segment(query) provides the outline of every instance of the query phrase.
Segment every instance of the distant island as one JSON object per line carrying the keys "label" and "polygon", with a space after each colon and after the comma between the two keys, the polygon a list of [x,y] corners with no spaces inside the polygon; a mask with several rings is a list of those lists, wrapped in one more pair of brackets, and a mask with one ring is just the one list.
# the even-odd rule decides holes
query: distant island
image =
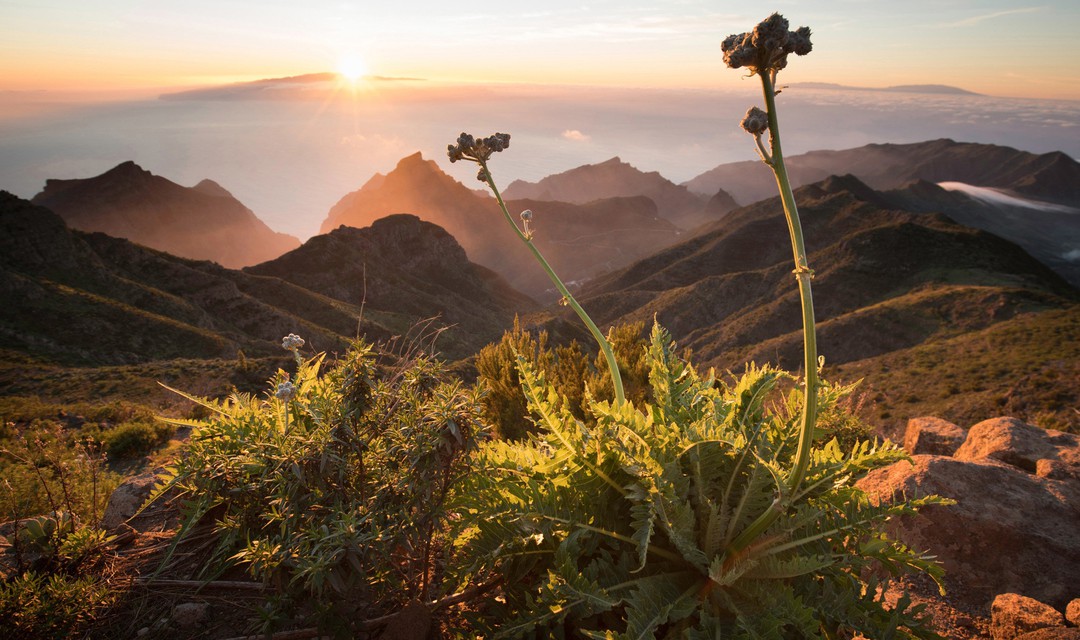
{"label": "distant island", "polygon": [[[157,98],[164,100],[207,99],[288,97],[296,92],[321,91],[339,82],[343,76],[334,72],[320,72],[294,76],[264,79],[198,88],[162,94]],[[363,77],[366,82],[380,82],[423,81],[424,78],[371,75]]]}
{"label": "distant island", "polygon": [[826,90],[871,91],[949,95],[962,95],[977,96],[984,95],[978,93],[947,85],[932,84],[902,85],[883,87],[864,87],[850,86],[832,83],[814,82],[805,82],[803,83],[794,83],[788,86],[803,88]]}

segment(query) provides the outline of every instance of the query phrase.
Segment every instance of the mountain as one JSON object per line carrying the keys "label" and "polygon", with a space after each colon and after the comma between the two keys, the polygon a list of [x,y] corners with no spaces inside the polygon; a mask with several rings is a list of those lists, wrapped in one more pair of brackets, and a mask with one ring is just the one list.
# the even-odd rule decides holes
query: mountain
{"label": "mountain", "polygon": [[[363,309],[359,298],[347,303],[277,277],[228,269],[214,263],[181,258],[100,233],[86,233],[70,229],[56,213],[0,191],[0,302],[0,351],[33,360],[70,365],[100,365],[146,362],[176,358],[234,358],[240,348],[249,356],[281,355],[280,338],[290,332],[302,335],[314,351],[341,351],[358,332],[374,342],[408,334],[416,323],[432,316],[428,308],[396,308],[386,300]],[[475,321],[456,317],[468,330],[452,328],[441,336],[436,346],[449,358],[464,358],[502,333],[487,316],[507,300],[529,309],[532,303],[489,273],[464,261],[463,252],[436,227],[403,234],[393,222],[367,232],[366,241],[380,248],[381,255],[398,257],[366,275],[369,291],[397,288],[397,300],[422,300],[432,290],[413,291],[429,274],[401,257],[419,248],[440,247],[446,274],[462,272],[480,282],[468,302],[474,306]],[[329,282],[340,265],[331,253],[312,257],[332,272],[323,277]],[[309,276],[318,270],[299,256],[293,256],[288,266]],[[316,238],[308,242],[309,252],[327,241]],[[348,244],[331,238],[332,249],[341,250]],[[484,300],[486,291],[503,303]]]}
{"label": "mountain", "polygon": [[684,229],[690,229],[715,220],[720,215],[738,206],[722,188],[706,195],[713,199],[706,210],[706,199],[692,192],[684,186],[676,185],[656,172],[643,172],[616,157],[601,163],[581,166],[565,172],[546,177],[535,183],[518,180],[514,181],[506,188],[504,196],[511,199],[551,200],[582,204],[603,198],[623,196],[646,196],[656,203],[659,215]]}
{"label": "mountain", "polygon": [[806,89],[852,91],[874,91],[904,93],[913,93],[946,95],[979,96],[983,95],[954,86],[935,84],[899,85],[879,88],[842,85],[833,83],[812,82],[794,83],[789,86]]}
{"label": "mountain", "polygon": [[[906,210],[849,174],[804,187],[797,191],[811,267],[815,270],[814,293],[818,321],[819,351],[834,365],[872,358],[991,326],[1028,312],[1066,308],[1080,300],[1077,290],[1014,244],[986,232],[965,227],[938,213]],[[728,368],[749,360],[777,362],[792,369],[800,367],[802,345],[798,292],[791,274],[790,242],[778,197],[736,210],[694,237],[593,282],[583,289],[580,299],[600,326],[657,318],[683,346],[691,348],[699,365]]]}
{"label": "mountain", "polygon": [[300,244],[298,239],[272,230],[220,185],[206,179],[193,188],[184,187],[147,171],[129,160],[98,176],[84,179],[48,180],[44,189],[32,199],[32,203],[52,209],[72,227],[84,231],[98,231],[187,258],[215,261],[231,269],[254,264],[276,257]]}
{"label": "mountain", "polygon": [[315,236],[298,248],[274,260],[244,269],[247,273],[275,277],[343,302],[363,307],[364,313],[383,312],[422,318],[438,315],[440,324],[449,324],[459,339],[477,350],[512,324],[515,314],[536,309],[536,303],[511,287],[500,277],[485,267],[469,262],[460,244],[442,228],[410,214],[397,214],[377,220],[367,228],[341,227],[324,235]]}
{"label": "mountain", "polygon": [[[1062,152],[1034,154],[996,145],[955,142],[949,138],[910,144],[872,144],[857,148],[837,151],[815,151],[785,158],[794,187],[820,181],[831,175],[851,174],[875,189],[896,189],[914,181],[955,182],[1007,190],[1028,198],[1080,208],[1080,164]],[[683,184],[698,194],[711,195],[719,189],[727,190],[740,204],[749,204],[773,195],[776,188],[772,172],[759,160],[720,165]]]}
{"label": "mountain", "polygon": [[990,232],[1017,244],[1060,275],[1075,287],[1080,288],[1080,208],[1050,204],[1009,195],[999,190],[953,182],[932,183],[920,180],[885,194],[892,205],[911,211],[934,212],[944,213],[958,223]]}
{"label": "mountain", "polygon": [[[508,280],[511,286],[539,300],[552,300],[556,295],[544,272],[507,224],[494,198],[481,196],[444,173],[434,161],[426,160],[418,153],[402,159],[389,174],[377,174],[358,190],[347,195],[332,207],[321,228],[326,233],[341,226],[364,227],[382,217],[396,213],[410,213],[444,228],[460,242],[471,260],[494,270]],[[676,241],[679,232],[672,224],[658,215],[656,204],[645,196],[600,199],[584,204],[522,200],[507,200],[509,210],[515,214],[528,208],[533,211],[534,242],[557,272],[568,282],[582,281],[629,263]]]}

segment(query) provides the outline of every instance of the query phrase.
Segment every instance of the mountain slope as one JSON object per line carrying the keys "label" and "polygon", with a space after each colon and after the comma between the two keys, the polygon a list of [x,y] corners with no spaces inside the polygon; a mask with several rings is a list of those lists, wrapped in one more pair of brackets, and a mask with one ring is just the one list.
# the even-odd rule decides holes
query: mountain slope
{"label": "mountain slope", "polygon": [[[33,359],[74,365],[135,363],[182,357],[207,358],[234,358],[239,348],[249,355],[280,355],[280,337],[292,332],[304,336],[312,350],[339,351],[359,332],[374,341],[405,334],[417,322],[432,315],[425,309],[397,308],[389,304],[361,311],[359,298],[350,304],[276,277],[227,269],[211,262],[183,259],[100,233],[89,234],[69,229],[55,213],[0,191],[0,333],[0,350],[28,355]],[[373,233],[374,239],[390,257],[382,274],[369,274],[368,286],[377,290],[383,277],[391,278],[403,297],[422,298],[426,292],[412,292],[407,288],[423,277],[408,271],[415,266],[400,258],[415,247],[393,234]],[[452,359],[465,357],[502,332],[487,325],[493,305],[473,297],[478,326],[486,331],[449,330],[439,341],[437,347]],[[530,308],[528,299],[508,293],[509,287],[485,272],[478,276],[494,296],[503,296]],[[448,272],[479,270],[475,265],[447,260],[443,264]],[[332,254],[327,254],[327,269],[336,267]],[[338,278],[332,270],[324,278]]]}
{"label": "mountain slope", "polygon": [[244,270],[248,273],[276,277],[338,300],[356,305],[363,303],[365,314],[380,311],[424,318],[438,315],[440,322],[455,326],[452,332],[475,351],[512,324],[514,314],[535,309],[536,303],[514,289],[492,271],[468,261],[464,251],[454,238],[440,227],[408,214],[397,214],[376,221],[367,228],[341,227],[327,234],[314,237],[300,247],[274,260]]}
{"label": "mountain slope", "polygon": [[[332,208],[322,226],[323,234],[340,226],[364,227],[385,216],[397,213],[410,213],[444,228],[459,241],[471,260],[492,269],[507,279],[513,287],[537,299],[551,300],[554,296],[552,286],[542,270],[506,223],[494,199],[479,195],[441,171],[435,162],[423,159],[418,152],[401,160],[393,171],[385,175],[376,175],[360,189],[345,196]],[[678,231],[672,224],[658,216],[656,206],[649,198],[638,197],[608,198],[582,205],[562,202],[508,201],[508,208],[516,213],[528,208],[534,211],[535,244],[566,281],[581,281],[627,264],[677,240]]]}
{"label": "mountain slope", "polygon": [[155,175],[128,161],[96,177],[70,180],[48,180],[44,189],[32,199],[32,203],[52,209],[72,227],[84,231],[98,231],[187,258],[212,260],[227,267],[235,268],[268,260],[299,245],[299,241],[294,237],[274,232],[226,190],[212,181],[205,180],[195,187],[187,188]]}
{"label": "mountain slope", "polygon": [[[1031,198],[1080,207],[1080,165],[1063,153],[1057,152],[1038,155],[998,145],[955,142],[949,138],[910,144],[875,144],[839,151],[815,151],[785,158],[793,185],[800,186],[821,180],[831,175],[852,174],[875,189],[895,189],[917,180],[940,182],[950,181],[1009,190]],[[722,188],[728,191],[740,204],[749,204],[772,196],[775,191],[775,181],[769,168],[757,160],[720,165],[684,183],[692,191],[702,194],[711,194]]]}
{"label": "mountain slope", "polygon": [[706,199],[692,192],[684,186],[674,184],[656,172],[643,172],[615,157],[602,163],[586,165],[546,177],[535,183],[518,180],[511,183],[505,190],[505,197],[512,199],[528,199],[550,201],[559,201],[582,204],[603,198],[625,196],[646,196],[656,203],[659,215],[684,229],[690,229],[712,221],[737,205],[722,189],[712,191],[710,206],[706,209]]}
{"label": "mountain slope", "polygon": [[[801,188],[797,193],[812,268],[816,270],[814,292],[819,331],[819,351],[833,364],[870,358],[950,335],[983,328],[1028,311],[1066,307],[1077,300],[1077,290],[1015,245],[990,234],[962,226],[939,214],[904,210],[850,175]],[[791,274],[790,244],[777,197],[736,211],[695,237],[594,282],[583,290],[583,306],[593,312],[599,325],[656,318],[685,346],[692,348],[699,363],[723,368],[737,366],[745,360],[773,361],[795,369],[801,364],[801,329],[798,296]]]}

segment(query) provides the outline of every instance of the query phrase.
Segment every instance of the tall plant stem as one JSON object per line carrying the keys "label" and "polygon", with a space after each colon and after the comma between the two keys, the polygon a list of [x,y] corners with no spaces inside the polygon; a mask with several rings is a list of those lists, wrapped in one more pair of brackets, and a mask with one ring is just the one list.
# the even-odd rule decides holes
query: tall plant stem
{"label": "tall plant stem", "polygon": [[810,452],[817,415],[818,360],[816,342],[816,330],[811,285],[813,274],[808,265],[801,224],[796,204],[782,153],[775,101],[775,76],[764,72],[761,77],[768,118],[771,148],[771,164],[781,197],[792,246],[795,266],[794,273],[798,283],[801,305],[804,340],[804,404],[795,466],[788,479],[788,487],[791,494],[796,493],[805,476],[810,457]]}
{"label": "tall plant stem", "polygon": [[[766,106],[770,138],[770,155],[762,157],[773,170],[780,194],[791,241],[801,305],[804,339],[804,402],[795,464],[786,480],[787,497],[796,495],[806,475],[817,416],[817,365],[816,331],[811,286],[813,274],[808,265],[801,224],[782,153],[775,101],[775,76],[767,72],[760,74]],[[732,541],[727,550],[727,556],[732,556],[746,548],[780,516],[786,505],[785,499],[779,497],[772,507],[764,512]]]}
{"label": "tall plant stem", "polygon": [[518,236],[526,245],[543,268],[564,299],[587,327],[603,353],[608,365],[614,388],[616,402],[619,406],[625,403],[625,396],[620,371],[612,347],[588,314],[584,310],[557,275],[530,238],[519,227],[511,215],[499,191],[485,162],[481,161],[480,165],[487,182],[508,222]]}

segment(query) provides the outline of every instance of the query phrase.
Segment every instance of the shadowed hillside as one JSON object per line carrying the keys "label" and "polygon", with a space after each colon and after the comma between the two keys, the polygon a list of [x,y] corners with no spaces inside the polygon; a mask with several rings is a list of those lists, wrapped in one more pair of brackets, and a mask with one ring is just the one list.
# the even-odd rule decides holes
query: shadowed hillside
{"label": "shadowed hillside", "polygon": [[292,236],[274,232],[225,189],[213,181],[205,180],[190,189],[150,173],[129,160],[96,177],[70,180],[48,180],[44,189],[32,199],[33,203],[54,210],[73,228],[85,231],[98,231],[183,257],[214,261],[232,269],[254,264],[277,256],[297,246],[300,242]]}
{"label": "shadowed hillside", "polygon": [[275,277],[352,305],[363,305],[364,313],[383,312],[421,318],[439,316],[439,324],[454,325],[452,335],[475,351],[511,325],[515,314],[536,309],[536,303],[511,287],[492,271],[468,261],[465,252],[453,237],[440,227],[408,214],[398,214],[377,220],[365,229],[341,227],[327,234],[314,237],[300,247],[274,260],[244,270],[248,273]]}
{"label": "shadowed hillside", "polygon": [[[447,331],[437,346],[450,358],[463,358],[500,334],[500,323],[490,317],[495,308],[505,317],[513,313],[500,305],[514,303],[530,309],[532,303],[489,272],[465,261],[463,253],[442,230],[427,224],[419,233],[399,234],[392,223],[365,232],[369,241],[380,247],[382,268],[368,274],[367,285],[372,291],[395,290],[395,297],[361,311],[360,297],[348,302],[315,292],[281,278],[227,269],[211,262],[187,260],[98,233],[89,234],[69,229],[57,214],[0,191],[0,291],[5,302],[0,309],[0,349],[47,362],[82,365],[134,363],[176,358],[234,358],[240,348],[250,355],[281,355],[280,338],[289,333],[303,334],[312,350],[340,351],[358,332],[375,341],[406,334],[416,322],[431,317],[433,310],[415,301],[429,298],[431,288],[414,290],[430,278],[430,272],[419,272],[419,263],[401,257],[442,244],[443,279],[460,286],[453,273],[478,282],[473,295],[456,308],[454,321],[471,328]],[[351,274],[343,256],[323,252],[320,262],[304,267],[302,256],[292,263],[297,272],[312,275],[319,266],[331,271],[322,278],[349,282]],[[364,286],[360,275],[355,286]],[[427,244],[424,235],[435,239]]]}
{"label": "shadowed hillside", "polygon": [[[812,269],[820,351],[832,365],[866,359],[965,332],[976,331],[1026,312],[1067,307],[1077,301],[1077,291],[1017,246],[985,232],[959,225],[941,214],[906,211],[850,175],[805,187],[797,192]],[[733,368],[745,360],[772,361],[791,368],[799,367],[802,347],[798,294],[791,275],[791,254],[778,198],[737,210],[702,234],[592,283],[583,291],[583,305],[594,313],[601,325],[656,318],[704,365]]]}

